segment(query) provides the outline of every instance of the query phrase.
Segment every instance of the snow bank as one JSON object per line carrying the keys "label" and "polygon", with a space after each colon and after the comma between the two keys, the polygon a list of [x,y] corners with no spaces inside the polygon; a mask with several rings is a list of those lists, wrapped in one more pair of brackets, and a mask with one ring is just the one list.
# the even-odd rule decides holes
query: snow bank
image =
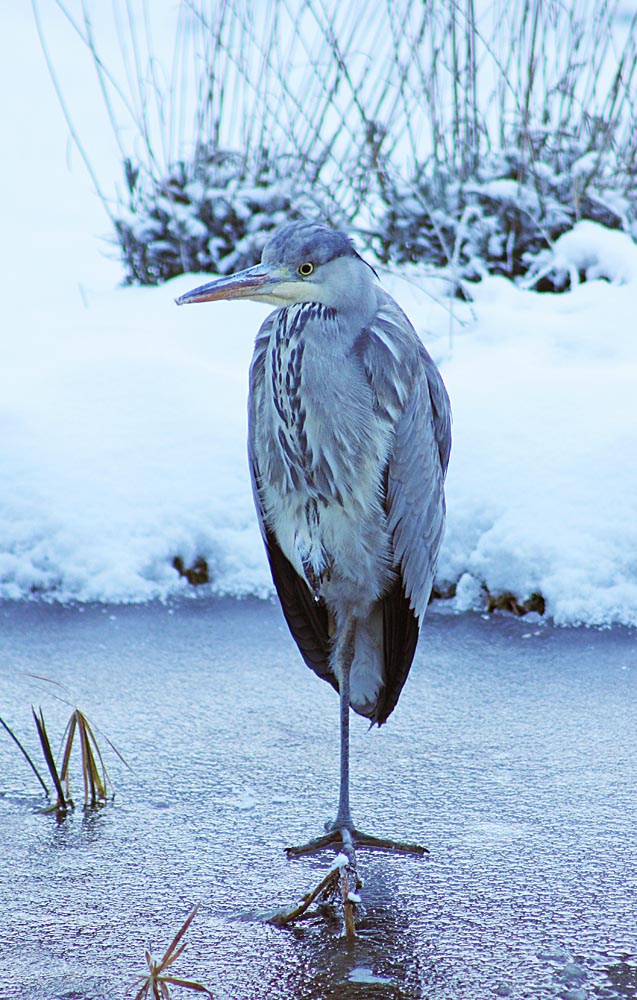
{"label": "snow bank", "polygon": [[537,591],[547,600],[547,612],[559,623],[637,623],[637,322],[634,315],[637,292],[637,248],[626,236],[583,223],[557,243],[556,256],[580,266],[583,256],[618,282],[592,280],[563,295],[538,295],[493,278],[476,286],[475,320],[456,341],[452,357],[442,366],[454,407],[455,444],[448,482],[448,529],[440,567],[441,577],[462,582],[455,600],[458,608],[482,605],[484,584],[494,595],[509,590],[521,601]]}
{"label": "snow bank", "polygon": [[209,565],[215,590],[233,593],[264,592],[269,588],[254,517],[244,452],[246,379],[254,326],[259,324],[259,308],[248,308],[241,327],[224,311],[192,317],[188,324],[174,305],[172,289],[128,289],[90,297],[88,309],[70,307],[47,319],[46,342],[38,329],[29,329],[12,344],[12,361],[0,374],[0,460],[5,486],[0,497],[0,596],[18,598],[34,592],[81,600],[132,601],[166,596],[189,586],[171,565],[178,555],[188,567],[200,555]]}

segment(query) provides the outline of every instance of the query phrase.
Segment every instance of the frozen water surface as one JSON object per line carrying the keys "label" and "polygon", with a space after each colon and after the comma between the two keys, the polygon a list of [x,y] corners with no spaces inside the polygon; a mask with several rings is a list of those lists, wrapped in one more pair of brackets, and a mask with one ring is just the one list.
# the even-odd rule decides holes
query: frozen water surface
{"label": "frozen water surface", "polygon": [[174,973],[204,981],[219,998],[304,998],[470,1000],[498,997],[579,1000],[637,996],[637,835],[634,828],[637,763],[637,637],[631,630],[570,630],[516,620],[430,613],[410,680],[387,727],[369,733],[364,720],[353,720],[353,813],[362,829],[426,843],[432,853],[427,860],[361,853],[364,912],[359,940],[350,946],[335,927],[309,925],[287,932],[261,922],[263,912],[294,901],[326,872],[332,856],[287,862],[282,848],[315,835],[336,808],[337,701],[333,692],[302,666],[275,605],[227,600],[116,608],[7,604],[0,607],[0,714],[35,749],[29,705],[42,703],[50,732],[59,734],[70,710],[28,671],[57,680],[128,758],[132,774],[110,756],[118,793],[113,804],[85,819],[80,810],[61,823],[42,812],[37,783],[9,739],[0,734],[0,996],[5,1000],[122,997],[136,975],[143,973],[145,946],[160,955],[195,902],[202,904]]}

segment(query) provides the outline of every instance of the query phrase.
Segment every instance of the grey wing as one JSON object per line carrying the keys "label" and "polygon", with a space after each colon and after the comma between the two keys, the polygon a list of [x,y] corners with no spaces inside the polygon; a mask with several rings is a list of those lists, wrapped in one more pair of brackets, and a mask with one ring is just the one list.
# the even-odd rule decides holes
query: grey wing
{"label": "grey wing", "polygon": [[432,588],[436,564],[444,531],[445,515],[444,483],[451,447],[451,417],[449,400],[440,374],[403,312],[388,295],[366,333],[365,366],[380,409],[384,409],[393,425],[393,437],[386,472],[386,507],[389,527],[392,537],[395,563],[411,608],[420,621],[424,615]]}
{"label": "grey wing", "polygon": [[444,481],[450,448],[450,414],[444,386],[428,354],[422,361],[421,368],[424,378],[417,381],[396,428],[394,444],[388,467],[388,518],[394,546],[394,555],[400,566],[407,598],[420,621],[424,616],[432,589],[437,561],[445,527],[445,512]]}
{"label": "grey wing", "polygon": [[374,395],[377,412],[390,429],[391,444],[384,473],[385,510],[392,540],[395,581],[382,598],[384,667],[384,684],[372,721],[382,724],[393,710],[409,672],[418,640],[419,624],[427,608],[444,529],[445,511],[444,482],[451,445],[451,420],[449,400],[440,374],[402,310],[387,295],[369,327],[363,331],[355,347]]}
{"label": "grey wing", "polygon": [[338,690],[338,685],[330,665],[331,642],[329,616],[324,602],[316,600],[306,582],[297,573],[279,546],[273,533],[267,525],[259,487],[260,475],[257,436],[259,409],[263,404],[263,393],[265,378],[265,361],[267,346],[272,326],[272,317],[268,317],[262,326],[257,337],[250,372],[248,418],[248,454],[254,501],[261,532],[264,542],[272,576],[286,622],[306,664],[319,676]]}

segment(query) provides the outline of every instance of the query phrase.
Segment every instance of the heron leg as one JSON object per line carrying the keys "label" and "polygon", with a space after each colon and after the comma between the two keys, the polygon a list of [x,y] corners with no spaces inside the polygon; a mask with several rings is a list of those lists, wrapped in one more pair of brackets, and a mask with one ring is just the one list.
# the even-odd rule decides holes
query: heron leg
{"label": "heron leg", "polygon": [[285,848],[289,858],[317,852],[329,847],[336,848],[343,852],[355,866],[355,847],[413,854],[422,856],[428,853],[427,849],[418,845],[395,841],[366,834],[356,829],[352,821],[349,794],[349,725],[350,703],[350,670],[354,655],[355,619],[349,615],[337,641],[334,656],[339,678],[340,710],[340,779],[339,802],[336,818],[332,823],[326,824],[326,833],[302,845]]}
{"label": "heron leg", "polygon": [[330,826],[331,831],[338,832],[345,830],[351,831],[353,827],[351,815],[349,791],[349,728],[350,706],[350,670],[354,655],[355,622],[349,617],[344,632],[336,650],[337,663],[339,670],[340,720],[340,776],[339,803],[336,818]]}
{"label": "heron leg", "polygon": [[315,852],[330,846],[343,845],[344,853],[353,852],[351,833],[354,829],[351,816],[349,792],[349,733],[350,693],[350,670],[354,656],[355,622],[353,615],[348,614],[343,625],[338,631],[333,653],[334,668],[339,681],[340,713],[340,775],[339,802],[336,818],[332,823],[326,824],[327,833],[301,846],[285,848],[289,857]]}

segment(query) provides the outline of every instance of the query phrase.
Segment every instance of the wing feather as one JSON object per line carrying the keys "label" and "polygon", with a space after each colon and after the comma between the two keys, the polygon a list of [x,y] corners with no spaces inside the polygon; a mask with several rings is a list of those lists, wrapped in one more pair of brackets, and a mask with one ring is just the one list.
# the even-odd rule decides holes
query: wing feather
{"label": "wing feather", "polygon": [[338,691],[338,684],[330,665],[331,643],[329,633],[329,618],[327,609],[323,600],[316,600],[309,587],[297,573],[281,550],[271,532],[266,527],[265,536],[266,549],[273,579],[285,618],[291,633],[307,666],[321,678],[329,683]]}
{"label": "wing feather", "polygon": [[386,510],[393,544],[395,567],[402,578],[406,597],[419,620],[423,618],[430,595],[436,564],[444,530],[445,512],[444,483],[451,445],[451,421],[449,400],[438,370],[400,307],[387,295],[369,327],[361,335],[359,349],[379,410],[386,413],[393,426],[393,433],[386,471]]}
{"label": "wing feather", "polygon": [[405,594],[403,580],[399,576],[382,600],[383,622],[383,647],[385,682],[371,720],[380,726],[386,721],[396,705],[412,664],[418,640],[419,630],[418,620],[410,606]]}
{"label": "wing feather", "polygon": [[372,323],[361,335],[356,346],[380,411],[392,425],[393,431],[385,474],[385,507],[392,539],[395,582],[383,598],[384,687],[373,720],[382,725],[395,706],[410,669],[418,638],[419,624],[424,616],[432,589],[436,565],[444,530],[445,514],[444,482],[451,447],[451,417],[449,400],[440,374],[404,313],[388,295]]}
{"label": "wing feather", "polygon": [[266,549],[272,576],[286,622],[306,664],[319,676],[338,690],[338,684],[330,665],[331,644],[329,615],[324,601],[316,599],[305,581],[298,574],[280,548],[273,533],[267,526],[259,487],[260,475],[254,444],[255,417],[257,409],[262,403],[262,394],[265,377],[265,357],[271,329],[272,317],[268,317],[258,333],[251,365],[248,422],[248,454],[254,500],[260,528]]}

